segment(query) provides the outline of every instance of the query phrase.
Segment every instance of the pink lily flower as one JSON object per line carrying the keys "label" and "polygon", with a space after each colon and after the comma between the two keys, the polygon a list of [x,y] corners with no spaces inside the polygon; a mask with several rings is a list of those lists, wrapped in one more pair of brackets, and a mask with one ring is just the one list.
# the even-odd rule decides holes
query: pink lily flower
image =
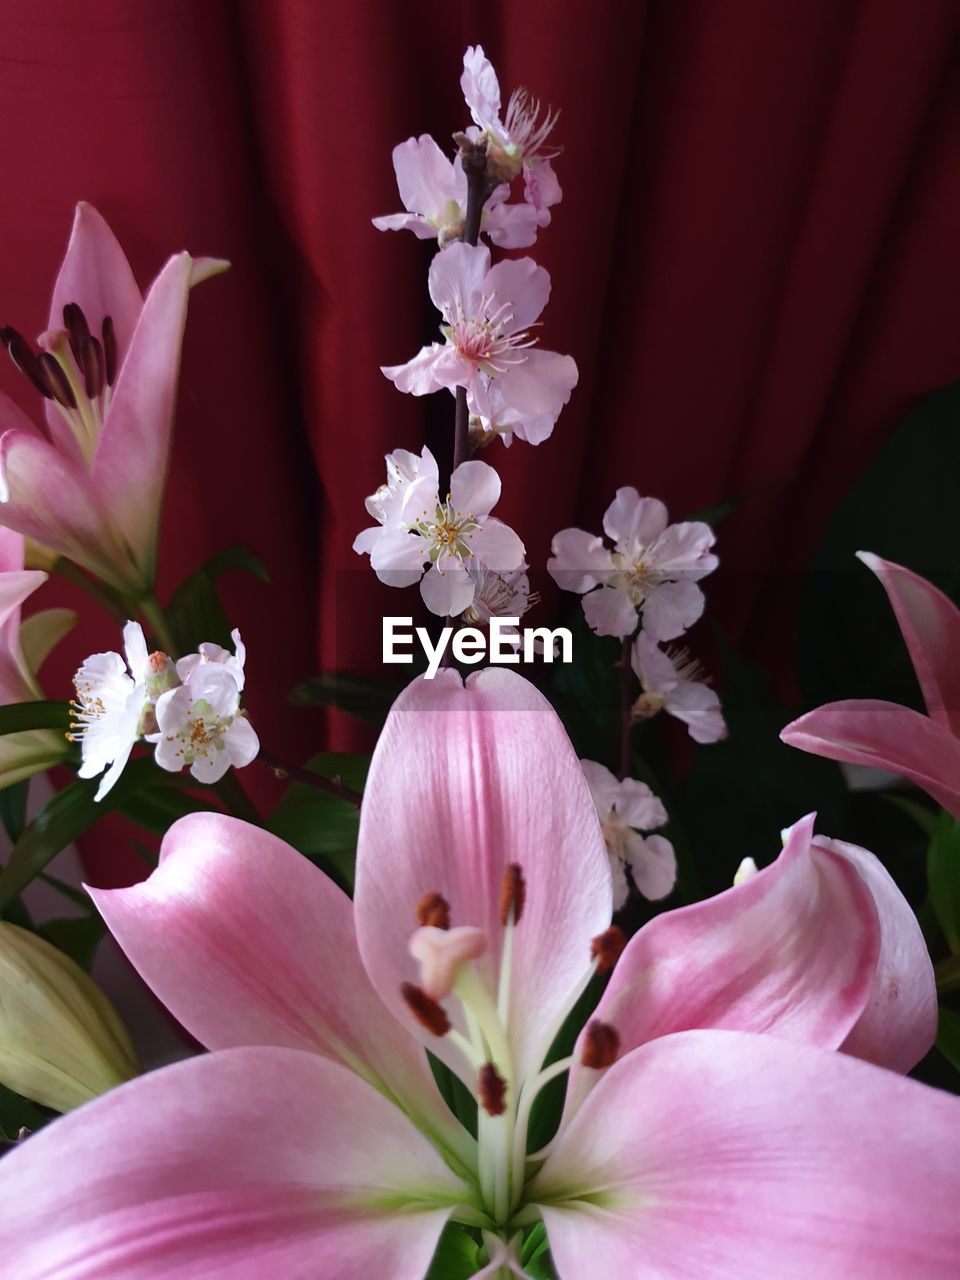
{"label": "pink lily flower", "polygon": [[[144,884],[93,895],[134,965],[183,1024],[214,1052],[128,1083],[35,1135],[0,1162],[0,1238],[5,1264],[19,1280],[143,1280],[156,1275],[248,1280],[267,1275],[423,1280],[445,1222],[459,1221],[486,1232],[491,1263],[514,1267],[516,1232],[542,1218],[558,1274],[565,1280],[597,1275],[776,1276],[778,1280],[844,1280],[865,1272],[880,1280],[949,1280],[960,1265],[959,1168],[948,1140],[960,1114],[958,1100],[851,1056],[855,1052],[902,1069],[929,1045],[935,1013],[932,973],[915,918],[872,854],[811,837],[812,819],[796,824],[777,863],[717,898],[655,919],[630,942],[572,1062],[544,1066],[554,1035],[595,971],[615,960],[609,863],[593,803],[570,743],[546,700],[518,674],[492,667],[463,682],[452,670],[412,683],[395,704],[374,754],[363,804],[354,903],[298,854],[265,831],[213,813],[187,816],[167,832],[158,868]],[[568,1110],[549,1152],[527,1159],[527,1123],[541,1085],[570,1067]],[[440,1100],[422,1049],[444,1060],[478,1100],[478,1138],[469,1137]]]}
{"label": "pink lily flower", "polygon": [[[432,259],[428,280],[431,299],[444,316],[444,343],[431,343],[406,364],[382,368],[382,372],[403,392],[421,396],[445,388],[466,387],[470,412],[483,419],[495,419],[509,410],[511,419],[548,419],[555,422],[578,380],[578,371],[573,358],[537,348],[530,332],[546,304],[550,290],[550,275],[530,258],[503,260],[492,267],[488,248],[456,242]],[[550,433],[539,428],[534,444]],[[509,429],[520,434],[513,421]]]}
{"label": "pink lily flower", "polygon": [[77,207],[69,244],[54,288],[47,331],[40,336],[38,354],[18,332],[7,326],[0,334],[14,362],[45,399],[46,433],[40,429],[7,397],[0,394],[0,508],[3,523],[73,561],[125,593],[151,589],[155,575],[156,541],[175,407],[180,354],[190,287],[229,265],[213,259],[195,259],[185,252],[170,258],[143,300],[124,252],[102,216],[83,201]]}
{"label": "pink lily flower", "polygon": [[[76,616],[71,610],[59,609],[45,610],[26,620],[21,619],[21,606],[48,578],[47,572],[24,569],[24,538],[12,530],[0,526],[0,707],[44,698],[36,673],[54,646],[75,623]],[[70,749],[64,736],[51,730],[33,730],[0,736],[0,785],[7,786],[46,769],[65,759]]]}
{"label": "pink lily flower", "polygon": [[906,777],[924,790],[955,817],[960,819],[960,675],[956,666],[960,647],[960,611],[942,592],[914,572],[870,553],[860,552],[857,557],[877,575],[889,598],[909,652],[928,712],[927,716],[897,704],[871,699],[842,701],[821,706],[787,725],[780,735],[785,743],[827,758],[881,768]]}

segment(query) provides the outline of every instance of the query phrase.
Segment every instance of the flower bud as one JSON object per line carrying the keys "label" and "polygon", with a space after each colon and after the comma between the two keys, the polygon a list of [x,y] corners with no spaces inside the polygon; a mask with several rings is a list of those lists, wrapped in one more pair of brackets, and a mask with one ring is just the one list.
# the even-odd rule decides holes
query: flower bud
{"label": "flower bud", "polygon": [[161,651],[156,651],[148,656],[145,684],[148,695],[154,703],[166,691],[177,687],[182,684],[175,665],[167,654]]}
{"label": "flower bud", "polygon": [[6,922],[0,922],[0,1083],[41,1104],[62,1112],[72,1109],[133,1077],[139,1070],[132,1044],[112,1005],[88,975],[75,962],[39,936]]}

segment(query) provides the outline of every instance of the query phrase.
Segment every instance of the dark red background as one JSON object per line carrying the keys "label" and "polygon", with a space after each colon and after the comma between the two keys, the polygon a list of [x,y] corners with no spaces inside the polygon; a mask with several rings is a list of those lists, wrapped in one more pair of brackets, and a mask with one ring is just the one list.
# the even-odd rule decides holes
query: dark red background
{"label": "dark red background", "polygon": [[[254,722],[275,751],[303,755],[324,745],[321,715],[292,709],[284,698],[296,678],[330,667],[378,668],[380,613],[412,607],[411,596],[379,590],[349,549],[389,448],[421,446],[427,420],[449,408],[399,395],[377,368],[412,356],[426,334],[425,249],[410,236],[375,232],[370,216],[398,209],[390,158],[394,143],[425,130],[442,140],[468,122],[457,87],[465,45],[482,41],[507,91],[521,82],[561,110],[558,169],[566,197],[533,252],[554,274],[542,342],[576,357],[582,380],[549,443],[488,454],[504,476],[502,514],[525,538],[531,563],[543,565],[552,532],[573,522],[592,528],[620,483],[663,497],[677,516],[770,484],[721,527],[722,572],[711,582],[712,605],[746,648],[783,674],[800,574],[833,505],[916,397],[958,375],[957,281],[960,264],[960,90],[956,0],[627,0],[623,3],[249,0],[45,0],[4,0],[0,8],[0,156],[0,320],[39,332],[76,198],[93,201],[114,227],[144,285],[172,250],[230,257],[233,271],[196,291],[191,308],[162,554],[164,592],[207,554],[241,541],[268,562],[275,588],[233,580],[228,599],[249,646]],[[95,620],[65,646],[62,675],[83,652],[114,643],[110,626]],[[30,391],[7,366],[0,385],[31,409]],[[332,720],[330,746],[358,742],[348,721]]]}

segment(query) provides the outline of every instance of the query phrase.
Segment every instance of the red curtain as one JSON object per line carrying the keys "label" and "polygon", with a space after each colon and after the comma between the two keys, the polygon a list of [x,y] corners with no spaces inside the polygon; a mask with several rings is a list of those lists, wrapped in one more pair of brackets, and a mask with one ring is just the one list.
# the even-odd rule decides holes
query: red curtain
{"label": "red curtain", "polygon": [[[232,579],[228,604],[250,647],[250,707],[266,742],[292,755],[319,748],[324,724],[284,701],[293,680],[323,668],[378,669],[380,614],[412,608],[411,595],[387,592],[350,550],[387,450],[440,438],[452,404],[400,396],[377,369],[413,355],[435,322],[425,301],[426,250],[410,236],[375,232],[369,218],[399,208],[389,156],[395,142],[426,130],[442,141],[468,121],[457,86],[464,47],[482,42],[507,89],[522,83],[560,109],[562,203],[532,252],[554,275],[542,342],[577,358],[581,382],[547,445],[493,450],[505,484],[500,513],[524,536],[532,565],[543,565],[552,532],[573,522],[594,529],[616,486],[629,483],[665,499],[676,516],[767,485],[720,528],[721,573],[710,583],[711,604],[749,650],[781,665],[800,574],[834,503],[917,396],[957,376],[960,191],[957,44],[960,10],[953,0],[626,0],[622,3],[318,0],[4,0],[0,7],[0,100],[4,187],[0,207],[0,321],[39,332],[76,198],[91,200],[113,225],[143,282],[178,248],[231,258],[230,275],[197,289],[191,308],[163,547],[162,586],[167,591],[204,556],[241,541],[268,563],[274,587]],[[65,646],[60,677],[90,648],[113,644],[112,628],[96,622]],[[10,365],[0,370],[1,387],[32,408],[28,388]],[[334,719],[330,745],[350,746],[356,730]]]}

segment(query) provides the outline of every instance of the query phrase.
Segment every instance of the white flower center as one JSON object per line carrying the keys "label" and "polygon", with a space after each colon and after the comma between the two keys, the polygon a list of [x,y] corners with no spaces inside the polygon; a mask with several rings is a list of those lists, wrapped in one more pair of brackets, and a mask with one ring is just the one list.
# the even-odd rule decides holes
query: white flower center
{"label": "white flower center", "polygon": [[462,560],[471,556],[470,537],[481,525],[474,515],[457,513],[448,500],[445,504],[438,504],[433,518],[422,520],[410,527],[429,542],[429,558],[432,564],[437,564],[450,557],[455,557]]}
{"label": "white flower center", "polygon": [[513,307],[509,302],[497,303],[495,295],[481,298],[479,314],[466,316],[459,303],[450,323],[441,327],[442,332],[464,358],[475,364],[484,372],[492,376],[501,375],[525,360],[524,350],[536,344],[536,339],[530,338],[528,330],[513,330]]}

